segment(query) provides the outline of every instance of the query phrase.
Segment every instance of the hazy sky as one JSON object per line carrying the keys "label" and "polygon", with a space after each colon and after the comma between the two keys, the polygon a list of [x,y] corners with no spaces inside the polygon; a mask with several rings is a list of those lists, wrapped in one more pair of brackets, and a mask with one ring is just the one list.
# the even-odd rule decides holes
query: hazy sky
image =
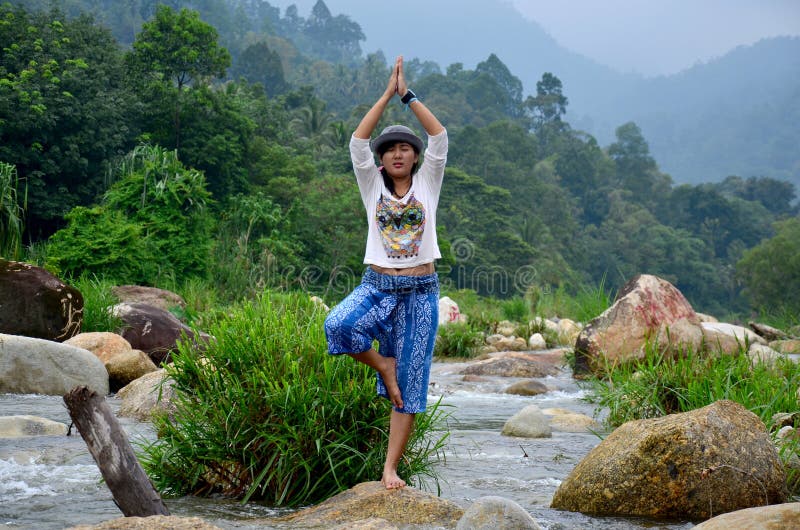
{"label": "hazy sky", "polygon": [[[564,47],[621,71],[635,71],[648,76],[673,73],[724,54],[739,45],[748,45],[766,37],[784,35],[800,35],[800,0],[500,0],[514,5],[522,15],[536,22]],[[316,0],[269,0],[272,5],[283,8],[296,3],[302,16],[307,16]],[[358,14],[345,12],[342,7],[354,0],[325,0],[334,15],[345,13],[358,22]],[[402,8],[402,2],[386,3],[388,17],[394,9]],[[362,49],[369,52],[376,49],[369,43],[369,28],[362,28],[368,38]],[[490,0],[463,0],[469,2],[492,4]]]}
{"label": "hazy sky", "polygon": [[788,35],[800,35],[800,0],[558,0],[508,0],[526,17],[537,22],[564,47],[622,71],[636,71],[646,75],[669,74],[722,55],[739,45],[751,44],[765,37]]}

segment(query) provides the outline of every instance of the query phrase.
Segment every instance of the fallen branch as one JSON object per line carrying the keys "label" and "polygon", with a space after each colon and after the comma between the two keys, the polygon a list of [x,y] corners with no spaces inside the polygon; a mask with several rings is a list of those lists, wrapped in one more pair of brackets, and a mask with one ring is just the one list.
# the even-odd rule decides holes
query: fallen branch
{"label": "fallen branch", "polygon": [[138,461],[133,450],[116,418],[103,397],[83,386],[78,386],[63,397],[72,420],[86,443],[91,454],[98,466],[104,479],[110,490],[117,505],[126,517],[134,516],[145,517],[153,515],[170,515],[168,510]]}

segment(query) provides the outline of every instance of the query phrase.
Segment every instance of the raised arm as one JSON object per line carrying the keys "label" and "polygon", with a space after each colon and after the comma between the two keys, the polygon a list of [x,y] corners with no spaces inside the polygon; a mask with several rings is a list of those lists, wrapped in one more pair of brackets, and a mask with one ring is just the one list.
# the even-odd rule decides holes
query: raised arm
{"label": "raised arm", "polygon": [[[409,106],[426,132],[429,136],[438,135],[444,130],[443,126],[431,111],[420,101],[416,99],[409,104]],[[401,98],[408,92],[408,87],[403,72],[403,61],[402,56],[397,58],[395,68],[397,75],[397,92]]]}
{"label": "raised arm", "polygon": [[371,135],[378,123],[386,107],[394,95],[397,94],[398,84],[398,73],[402,63],[402,57],[398,57],[392,71],[385,91],[378,100],[363,117],[353,134],[356,138],[365,139],[369,139]]}

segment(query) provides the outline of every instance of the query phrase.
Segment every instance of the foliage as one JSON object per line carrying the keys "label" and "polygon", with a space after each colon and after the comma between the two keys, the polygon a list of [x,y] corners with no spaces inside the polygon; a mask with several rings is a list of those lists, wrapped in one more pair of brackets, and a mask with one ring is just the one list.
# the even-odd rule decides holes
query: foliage
{"label": "foliage", "polygon": [[522,323],[527,322],[531,316],[529,304],[522,296],[516,296],[505,300],[504,299],[501,305],[503,316],[505,319],[513,322]]}
{"label": "foliage", "polygon": [[775,223],[776,234],[771,238],[744,252],[742,259],[737,264],[737,273],[744,283],[747,293],[755,307],[782,307],[795,314],[800,314],[800,218],[796,217]]}
{"label": "foliage", "polygon": [[91,208],[77,207],[67,215],[68,225],[51,237],[47,263],[67,276],[88,273],[103,274],[125,282],[152,283],[165,275],[202,276],[206,273],[210,247],[209,238],[212,222],[208,207],[210,199],[202,173],[184,168],[174,152],[159,147],[141,146],[130,153],[117,167],[119,177],[106,194],[101,205]]}
{"label": "foliage", "polygon": [[[154,421],[159,438],[144,448],[143,463],[158,489],[168,494],[221,494],[247,499],[260,499],[274,505],[298,506],[316,503],[354,484],[380,476],[385,456],[389,410],[389,402],[375,397],[374,378],[369,368],[350,359],[327,355],[322,315],[307,296],[294,294],[282,296],[266,293],[252,301],[230,309],[208,328],[215,340],[201,358],[186,342],[181,344],[168,373],[175,381],[177,410],[173,418],[163,416]],[[445,436],[435,431],[443,412],[436,403],[424,414],[420,414],[399,471],[418,485],[427,477],[436,480],[431,464],[440,457]]]}
{"label": "foliage", "polygon": [[781,357],[772,364],[753,363],[744,351],[737,355],[705,355],[688,350],[683,357],[675,358],[659,353],[657,345],[649,345],[642,360],[607,368],[608,379],[594,379],[589,399],[610,412],[606,420],[609,426],[617,426],[629,420],[655,417],[697,409],[721,399],[733,400],[755,413],[769,426],[774,413],[798,410],[799,405],[796,390],[800,381],[800,366],[790,359]]}
{"label": "foliage", "polygon": [[137,125],[131,121],[133,98],[124,80],[121,53],[111,34],[86,16],[68,20],[60,11],[32,13],[3,2],[0,6],[0,160],[15,165],[28,190],[28,209],[25,228],[32,241],[45,238],[62,225],[64,214],[77,205],[89,205],[104,188],[103,178],[108,160],[130,148]]}
{"label": "foliage", "polygon": [[246,196],[241,194],[231,198],[218,224],[212,256],[210,275],[213,283],[229,302],[251,297],[269,287],[288,287],[291,275],[286,272],[298,269],[301,246],[292,234],[290,222],[280,206],[261,192]]}
{"label": "foliage", "polygon": [[19,202],[19,180],[15,166],[0,161],[0,256],[16,261],[20,256],[24,217],[26,206],[26,194],[23,194],[23,201]]}
{"label": "foliage", "polygon": [[471,323],[466,323],[452,322],[438,327],[438,330],[434,350],[434,356],[439,357],[469,358],[476,355],[479,347],[483,344],[484,334],[474,329]]}

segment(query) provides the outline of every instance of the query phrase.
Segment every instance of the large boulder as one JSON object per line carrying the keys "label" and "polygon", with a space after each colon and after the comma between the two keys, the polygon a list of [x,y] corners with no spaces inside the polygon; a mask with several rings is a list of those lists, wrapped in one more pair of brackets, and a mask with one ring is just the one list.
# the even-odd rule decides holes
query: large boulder
{"label": "large boulder", "polygon": [[176,308],[185,309],[186,303],[184,299],[179,295],[170,291],[153,287],[132,285],[113,286],[112,293],[123,303],[140,303],[152,306],[167,311]]}
{"label": "large boulder", "polygon": [[764,426],[758,417],[735,402],[724,400],[690,412],[625,423],[610,434],[583,459],[558,487],[552,499],[552,508],[598,515],[667,518],[707,519],[713,515],[756,506],[784,502],[787,496],[784,468]]}
{"label": "large boulder", "polygon": [[44,269],[24,263],[0,259],[0,333],[38,338],[60,342],[69,338],[80,332],[83,312],[83,296],[79,291],[67,285]]}
{"label": "large boulder", "polygon": [[616,364],[643,358],[646,344],[656,342],[663,351],[680,351],[687,346],[696,350],[702,346],[703,337],[698,316],[681,292],[667,281],[652,275],[639,275],[627,282],[620,291],[614,304],[599,316],[589,322],[579,335],[575,345],[575,374],[603,373],[607,363]]}
{"label": "large boulder", "polygon": [[532,438],[548,438],[552,436],[552,431],[548,419],[543,413],[539,407],[535,405],[528,405],[507,420],[502,429],[501,434],[505,436]]}
{"label": "large boulder", "polygon": [[727,513],[716,516],[695,526],[695,530],[783,530],[800,528],[800,501],[769,506],[763,506],[745,509]]}
{"label": "large boulder", "polygon": [[102,362],[90,352],[81,348],[56,342],[34,338],[0,334],[0,393],[28,393],[64,396],[76,386],[85,386],[101,395],[106,395],[109,391],[109,381],[106,369]]}
{"label": "large boulder", "polygon": [[499,496],[487,496],[479,498],[470,505],[456,525],[456,530],[539,530],[540,527],[527,511],[513,501]]}
{"label": "large boulder", "polygon": [[123,328],[120,333],[131,345],[133,349],[141,350],[148,354],[156,365],[171,362],[171,353],[176,351],[178,341],[184,338],[193,341],[196,345],[201,346],[207,341],[207,336],[196,336],[195,332],[183,323],[168,311],[142,303],[122,303],[114,306],[112,310],[115,316],[119,317],[123,322]]}
{"label": "large boulder", "polygon": [[439,527],[452,528],[463,515],[463,510],[453,502],[410,487],[400,489],[388,490],[379,482],[365,482],[357,485],[317,505],[298,511],[279,520],[293,527],[329,529],[338,525],[347,525],[342,528],[362,528],[360,522],[370,520],[383,520],[384,525],[376,528],[396,526],[403,527],[414,525],[425,525],[425,527]]}
{"label": "large boulder", "polygon": [[149,373],[133,381],[121,389],[116,395],[122,401],[117,414],[121,417],[130,417],[140,421],[151,421],[154,414],[173,414],[175,410],[173,400],[175,395],[174,380],[168,377],[164,368]]}
{"label": "large boulder", "polygon": [[15,416],[4,416],[0,417],[0,438],[11,438],[50,435],[65,435],[68,430],[68,425],[45,418],[28,415],[17,415]]}

